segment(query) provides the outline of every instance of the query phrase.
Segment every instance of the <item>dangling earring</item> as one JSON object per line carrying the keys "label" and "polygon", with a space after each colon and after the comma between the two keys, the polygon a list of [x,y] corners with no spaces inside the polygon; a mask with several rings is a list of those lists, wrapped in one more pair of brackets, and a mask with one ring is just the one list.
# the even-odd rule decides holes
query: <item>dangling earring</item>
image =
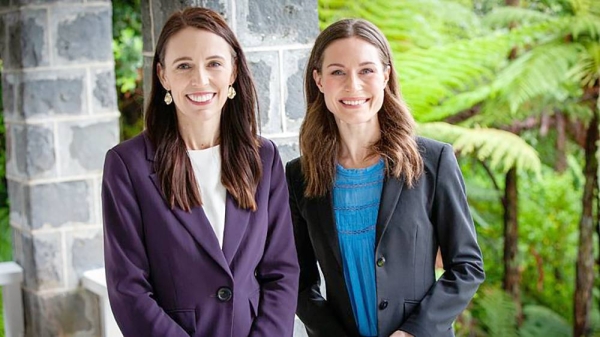
{"label": "dangling earring", "polygon": [[236,92],[232,85],[230,85],[228,89],[228,93],[227,96],[229,99],[233,99],[236,95]]}
{"label": "dangling earring", "polygon": [[166,105],[170,105],[173,101],[172,95],[171,95],[169,91],[167,91],[164,98],[164,101]]}

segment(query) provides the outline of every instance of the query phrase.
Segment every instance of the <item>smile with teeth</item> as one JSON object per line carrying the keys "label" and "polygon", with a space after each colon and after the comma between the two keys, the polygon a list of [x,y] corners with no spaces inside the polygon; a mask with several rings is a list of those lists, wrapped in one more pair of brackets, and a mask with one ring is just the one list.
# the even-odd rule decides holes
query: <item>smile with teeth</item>
{"label": "smile with teeth", "polygon": [[369,100],[367,99],[355,99],[353,100],[341,100],[342,103],[346,105],[356,106],[361,105],[367,102]]}
{"label": "smile with teeth", "polygon": [[208,101],[212,99],[215,94],[213,93],[208,93],[204,94],[188,94],[187,97],[191,100],[198,103],[203,103]]}

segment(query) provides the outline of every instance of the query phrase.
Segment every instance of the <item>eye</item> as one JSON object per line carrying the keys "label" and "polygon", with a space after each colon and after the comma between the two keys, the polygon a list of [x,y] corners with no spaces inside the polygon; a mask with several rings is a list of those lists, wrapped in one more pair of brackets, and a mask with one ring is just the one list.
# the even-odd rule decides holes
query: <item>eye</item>
{"label": "eye", "polygon": [[182,70],[186,69],[190,69],[191,67],[191,65],[187,63],[182,63],[178,65],[177,64],[177,69],[182,69]]}
{"label": "eye", "polygon": [[374,73],[374,70],[370,68],[367,68],[363,69],[359,72],[362,74],[367,74]]}
{"label": "eye", "polygon": [[331,72],[331,75],[342,75],[344,74],[342,70],[335,70]]}
{"label": "eye", "polygon": [[211,67],[221,67],[222,65],[222,63],[217,61],[213,61],[209,62],[208,66]]}

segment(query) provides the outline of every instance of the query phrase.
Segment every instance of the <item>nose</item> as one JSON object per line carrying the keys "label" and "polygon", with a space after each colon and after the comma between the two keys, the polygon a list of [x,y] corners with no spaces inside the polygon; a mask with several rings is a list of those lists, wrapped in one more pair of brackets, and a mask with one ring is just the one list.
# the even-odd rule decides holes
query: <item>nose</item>
{"label": "nose", "polygon": [[345,90],[349,92],[356,91],[360,90],[361,85],[361,81],[357,74],[350,73],[347,77],[345,84]]}
{"label": "nose", "polygon": [[201,86],[208,84],[208,75],[206,71],[202,67],[198,67],[198,71],[195,71],[192,80],[192,85]]}

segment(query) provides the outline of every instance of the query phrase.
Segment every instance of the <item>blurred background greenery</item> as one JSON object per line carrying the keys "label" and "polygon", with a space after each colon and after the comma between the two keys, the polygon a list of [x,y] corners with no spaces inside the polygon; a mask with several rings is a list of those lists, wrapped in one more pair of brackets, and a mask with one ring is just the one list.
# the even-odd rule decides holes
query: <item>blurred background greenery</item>
{"label": "blurred background greenery", "polygon": [[[319,20],[322,28],[342,17],[366,18],[381,28],[391,42],[404,97],[419,124],[419,134],[454,144],[466,182],[470,204],[484,256],[487,280],[472,302],[455,323],[456,336],[523,337],[567,337],[582,332],[587,336],[600,336],[599,222],[598,209],[598,130],[600,62],[600,0],[354,0],[319,0]],[[140,0],[113,1],[113,44],[121,124],[122,139],[130,138],[142,129],[142,50]],[[11,259],[8,204],[4,171],[4,124],[0,123],[0,255],[2,261]],[[586,317],[576,324],[575,315]]]}

